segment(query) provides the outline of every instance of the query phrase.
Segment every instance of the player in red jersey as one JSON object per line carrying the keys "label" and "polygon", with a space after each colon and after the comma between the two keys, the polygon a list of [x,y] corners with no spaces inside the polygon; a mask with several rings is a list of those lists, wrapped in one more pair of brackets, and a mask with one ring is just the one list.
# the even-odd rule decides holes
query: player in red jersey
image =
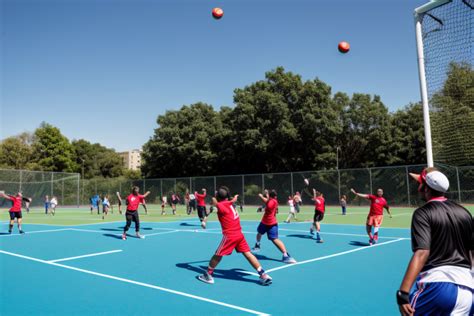
{"label": "player in red jersey", "polygon": [[256,239],[256,243],[253,249],[252,248],[253,252],[257,252],[261,250],[260,245],[261,239],[264,234],[267,234],[267,238],[280,250],[283,255],[282,261],[285,263],[296,263],[296,260],[289,255],[284,244],[278,237],[278,222],[276,218],[276,215],[278,208],[277,194],[275,190],[271,190],[268,195],[268,197],[261,194],[259,196],[265,204],[264,214],[260,223],[257,229],[258,233]]}
{"label": "player in red jersey", "polygon": [[140,238],[145,238],[139,234],[139,230],[140,226],[138,210],[140,203],[141,199],[146,198],[150,193],[149,191],[142,195],[139,194],[139,187],[135,186],[132,188],[132,192],[126,199],[127,208],[126,213],[126,223],[122,237],[123,240],[126,240],[127,236],[127,232],[131,225],[132,220],[135,224],[136,237]]}
{"label": "player in red jersey", "polygon": [[[383,220],[384,209],[386,209],[391,219],[392,217],[389,206],[383,195],[383,191],[380,187],[377,191],[376,195],[368,194],[364,194],[358,193],[353,189],[351,189],[352,193],[362,198],[368,199],[371,203],[370,207],[370,211],[368,215],[366,224],[366,228],[369,238],[369,245],[377,244],[378,238],[378,233],[379,229],[382,224]],[[373,228],[373,235],[372,232],[372,226]]]}
{"label": "player in red jersey", "polygon": [[197,204],[197,206],[198,216],[201,222],[201,228],[206,229],[207,214],[206,207],[205,199],[207,195],[207,191],[204,187],[202,190],[202,194],[200,194],[196,191],[194,194],[196,198]]}
{"label": "player in red jersey", "polygon": [[314,230],[316,230],[316,242],[321,243],[325,242],[323,240],[320,236],[320,222],[323,220],[325,211],[325,201],[324,197],[322,193],[313,188],[313,200],[315,204],[315,213],[313,219],[313,223],[311,227],[310,228],[310,234],[314,236]]}
{"label": "player in red jersey", "polygon": [[216,197],[212,199],[212,203],[217,209],[217,215],[222,228],[223,238],[216,252],[209,262],[207,272],[198,276],[198,279],[209,284],[213,284],[214,282],[213,274],[215,269],[224,256],[230,255],[235,250],[243,255],[258,273],[260,277],[260,283],[263,285],[269,285],[272,283],[272,279],[264,270],[255,256],[251,252],[248,244],[244,237],[240,223],[239,214],[232,205],[237,201],[238,195],[235,195],[233,199],[230,198],[229,189],[223,186],[218,189]]}
{"label": "player in red jersey", "polygon": [[8,233],[11,234],[12,232],[13,227],[15,219],[16,217],[17,221],[18,229],[20,234],[24,234],[25,233],[22,229],[22,213],[21,209],[23,200],[24,201],[31,201],[31,199],[29,198],[23,197],[22,193],[18,192],[16,196],[10,195],[5,194],[3,191],[0,191],[0,197],[2,197],[11,201],[12,202],[12,206],[9,211],[10,218],[9,227]]}

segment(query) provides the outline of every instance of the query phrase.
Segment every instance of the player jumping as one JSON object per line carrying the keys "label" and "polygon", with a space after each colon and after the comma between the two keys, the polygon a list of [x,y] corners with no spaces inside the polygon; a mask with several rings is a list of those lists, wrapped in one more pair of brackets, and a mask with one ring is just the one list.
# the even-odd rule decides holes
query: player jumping
{"label": "player jumping", "polygon": [[139,230],[140,226],[138,210],[140,204],[140,200],[146,198],[150,193],[149,191],[142,195],[139,194],[139,187],[135,186],[132,188],[132,192],[126,199],[127,208],[126,213],[126,224],[124,228],[124,231],[122,235],[122,239],[125,240],[127,239],[127,232],[131,225],[132,220],[135,224],[136,237],[140,238],[144,237],[140,235]]}
{"label": "player jumping", "polygon": [[234,198],[230,199],[228,187],[219,187],[216,197],[212,199],[212,203],[217,207],[217,215],[222,228],[223,239],[216,252],[210,261],[207,270],[204,274],[198,276],[198,279],[209,284],[213,284],[214,282],[213,274],[215,269],[224,256],[230,255],[235,250],[243,255],[258,273],[260,277],[260,283],[263,285],[270,285],[272,282],[272,278],[267,274],[265,272],[256,258],[251,252],[248,244],[242,232],[239,215],[233,206],[233,203],[237,202],[238,195],[234,196]]}
{"label": "player jumping", "polygon": [[[391,219],[392,217],[391,212],[387,202],[383,196],[383,191],[380,187],[376,193],[377,195],[357,193],[354,189],[351,189],[351,192],[360,197],[367,199],[371,201],[370,210],[367,218],[366,227],[367,233],[369,237],[369,246],[377,243],[379,236],[378,232],[383,221],[383,211],[385,207]],[[372,232],[372,226],[373,228],[373,235]]]}
{"label": "player jumping", "polygon": [[275,190],[271,190],[269,193],[268,198],[261,194],[259,196],[265,204],[264,214],[260,223],[257,229],[256,243],[253,249],[252,248],[253,252],[257,252],[261,250],[260,245],[262,235],[267,234],[267,238],[280,250],[283,255],[282,261],[289,264],[296,263],[295,259],[291,257],[282,241],[278,239],[278,222],[276,218],[277,209],[278,209],[277,195]]}

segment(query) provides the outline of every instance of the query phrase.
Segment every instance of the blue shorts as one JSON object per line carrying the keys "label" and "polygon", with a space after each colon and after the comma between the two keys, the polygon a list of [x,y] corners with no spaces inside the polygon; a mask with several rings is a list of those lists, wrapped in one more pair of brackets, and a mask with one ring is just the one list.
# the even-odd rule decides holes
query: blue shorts
{"label": "blue shorts", "polygon": [[267,234],[267,238],[270,240],[278,239],[278,224],[272,225],[266,225],[262,223],[260,223],[257,229],[258,233],[262,235]]}
{"label": "blue shorts", "polygon": [[411,305],[415,310],[415,315],[432,315],[433,311],[436,311],[435,315],[449,315],[453,313],[460,315],[469,315],[474,311],[473,304],[473,294],[471,289],[453,283],[443,282],[434,282],[430,283],[417,283],[416,289],[410,296],[410,301]]}

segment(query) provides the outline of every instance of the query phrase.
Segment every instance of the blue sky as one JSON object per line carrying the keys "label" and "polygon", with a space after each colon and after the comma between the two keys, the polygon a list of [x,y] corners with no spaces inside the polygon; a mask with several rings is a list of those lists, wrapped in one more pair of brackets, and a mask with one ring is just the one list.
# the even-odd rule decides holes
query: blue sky
{"label": "blue sky", "polygon": [[[43,121],[56,125],[70,139],[84,139],[120,150],[138,148],[153,135],[158,115],[201,100],[215,106],[232,105],[233,90],[264,78],[264,73],[278,66],[302,75],[305,80],[318,77],[332,86],[333,91],[377,93],[392,112],[420,99],[417,70],[413,13],[414,8],[426,2],[414,0],[213,0],[1,0],[1,110],[1,138],[33,130]],[[352,51],[344,56],[337,51],[337,43],[343,39],[351,43]],[[211,8],[221,6],[225,13],[223,20],[216,21],[210,16]]]}

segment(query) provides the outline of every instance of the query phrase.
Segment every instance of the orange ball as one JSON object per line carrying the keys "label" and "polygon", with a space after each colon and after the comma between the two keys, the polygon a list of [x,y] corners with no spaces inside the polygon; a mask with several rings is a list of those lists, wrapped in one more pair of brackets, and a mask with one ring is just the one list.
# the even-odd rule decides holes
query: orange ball
{"label": "orange ball", "polygon": [[212,16],[216,19],[221,19],[223,17],[224,13],[224,11],[220,8],[214,8],[212,11]]}
{"label": "orange ball", "polygon": [[345,53],[349,52],[350,48],[350,44],[347,42],[343,41],[338,44],[338,49],[341,53]]}

